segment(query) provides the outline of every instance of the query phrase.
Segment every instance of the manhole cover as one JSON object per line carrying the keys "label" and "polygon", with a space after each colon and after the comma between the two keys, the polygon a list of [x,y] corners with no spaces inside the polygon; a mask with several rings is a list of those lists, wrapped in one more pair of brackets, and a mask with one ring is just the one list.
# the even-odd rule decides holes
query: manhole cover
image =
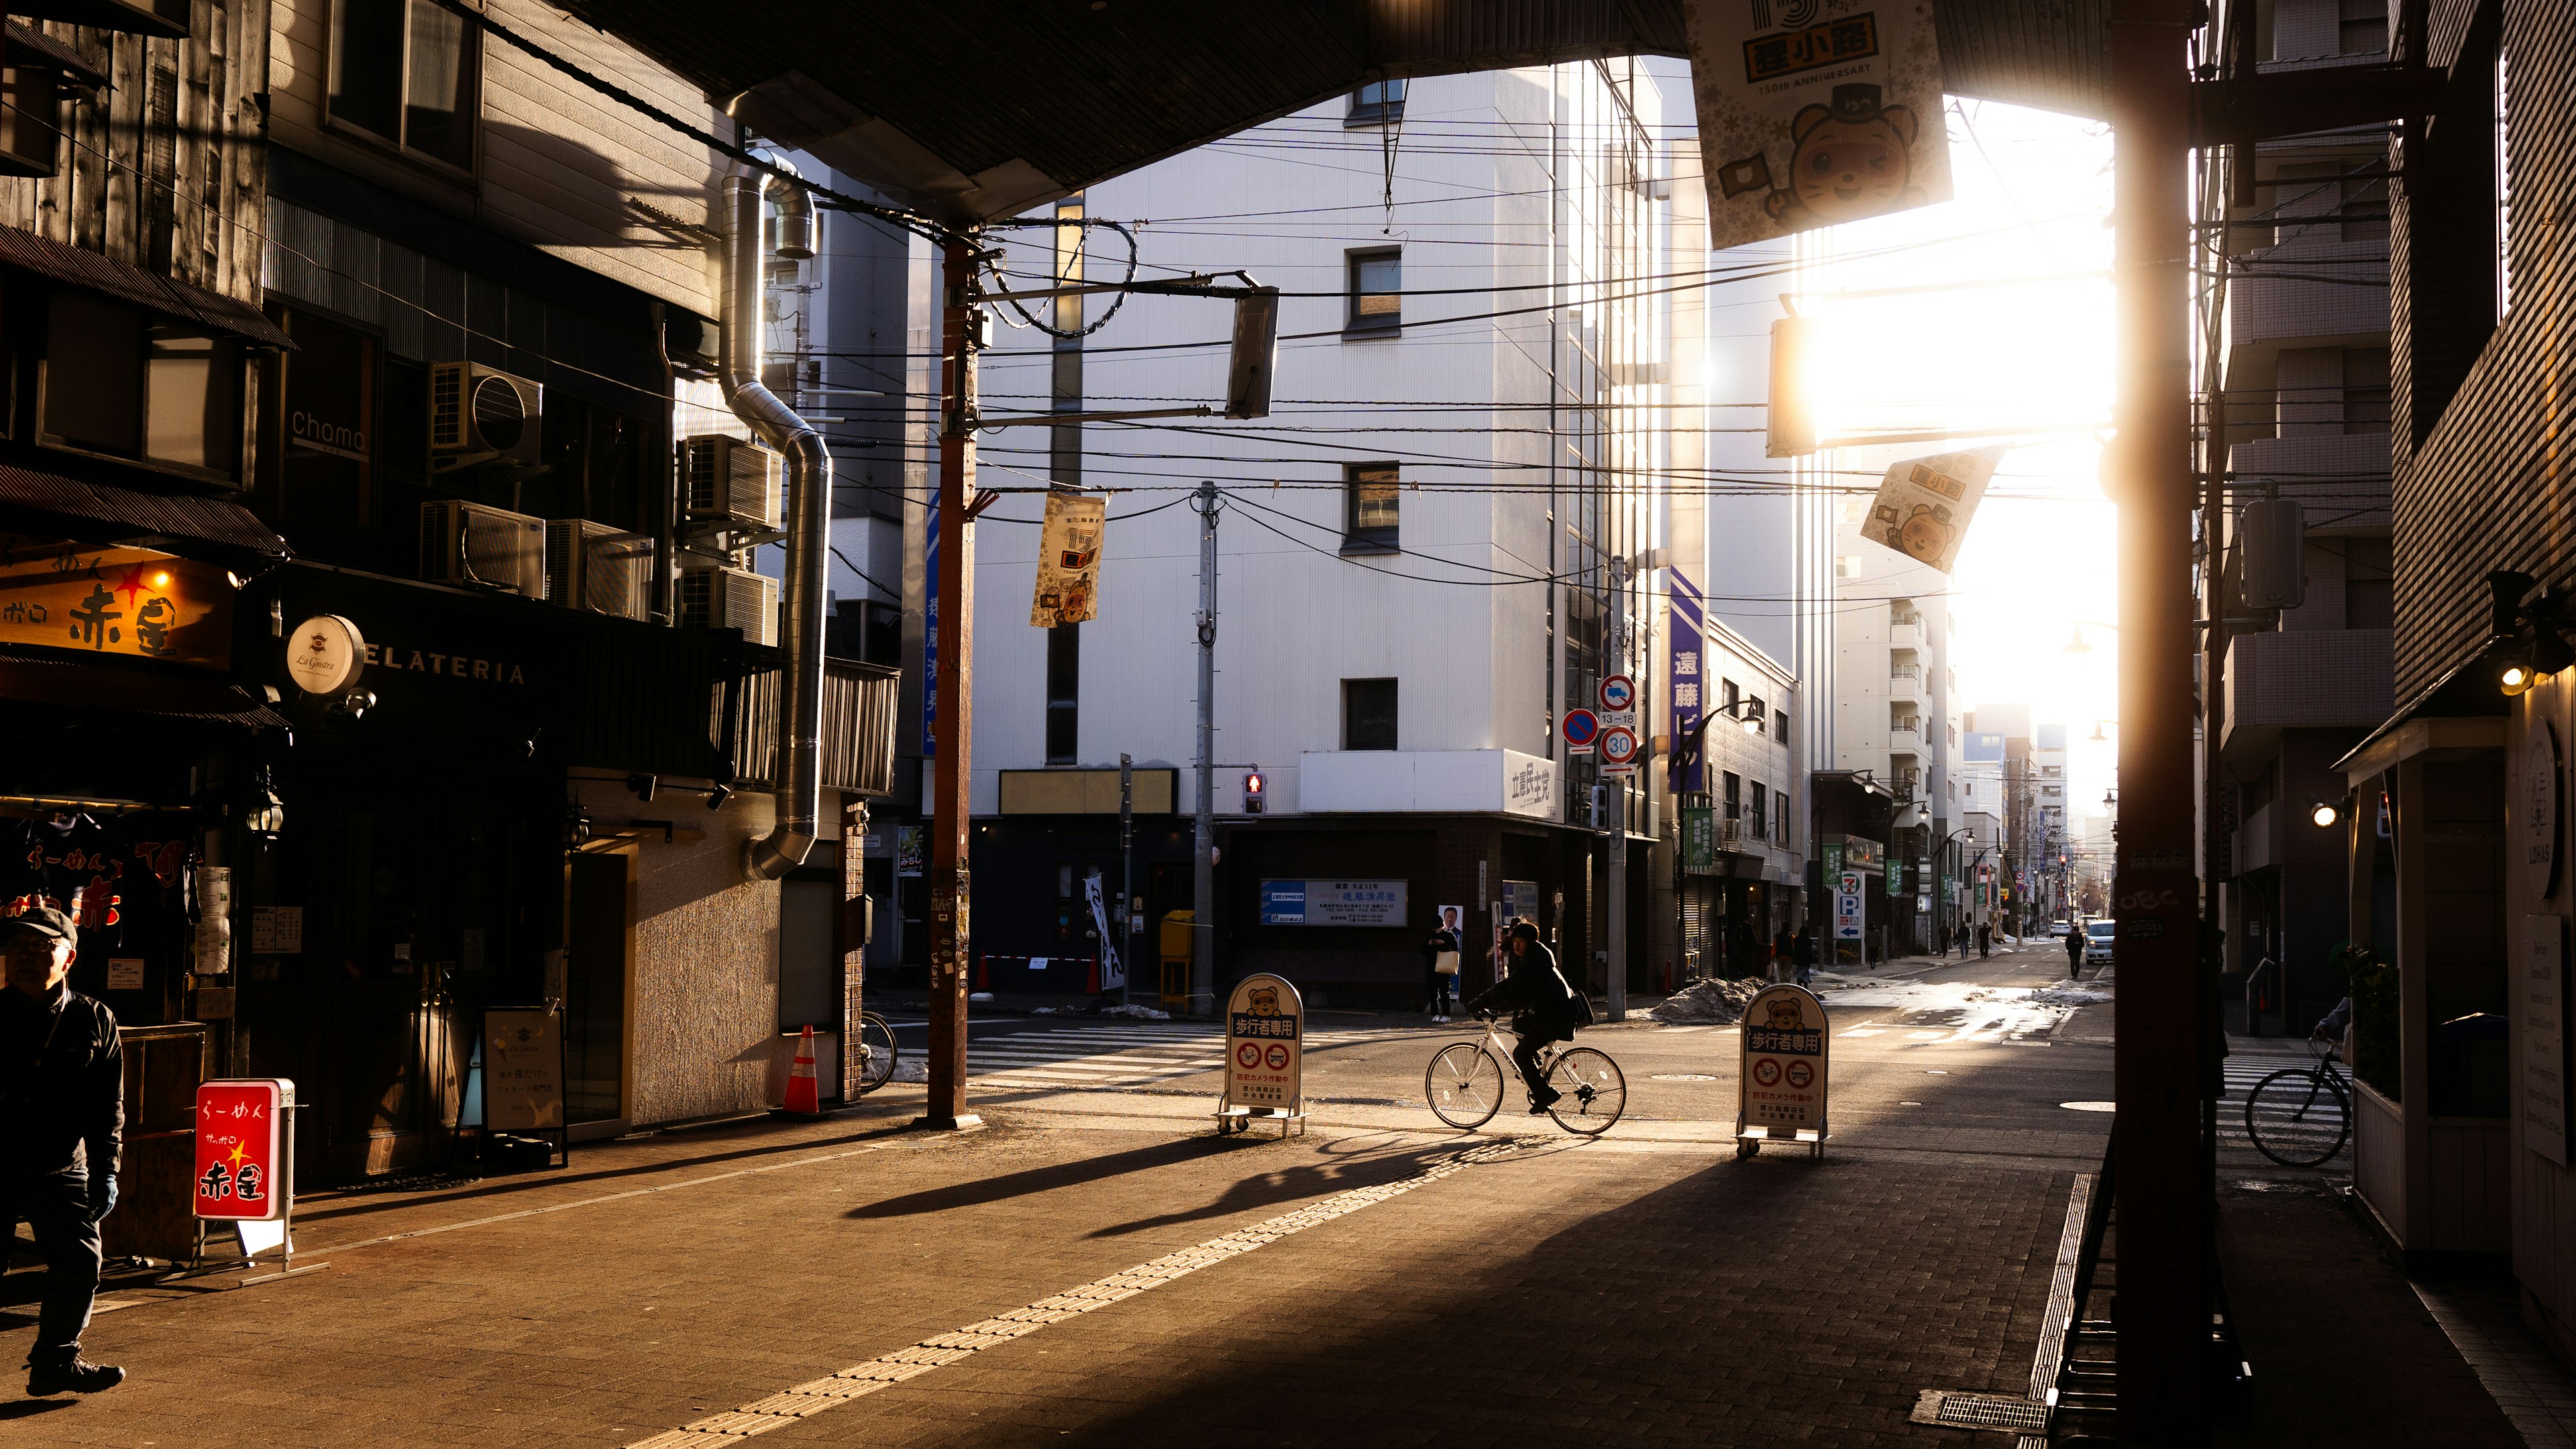
{"label": "manhole cover", "polygon": [[1715,1081],[1720,1079],[1712,1074],[1690,1073],[1668,1073],[1664,1074],[1651,1074],[1651,1079],[1661,1081]]}
{"label": "manhole cover", "polygon": [[2059,1104],[2063,1109],[2079,1111],[2109,1113],[2116,1111],[2116,1103],[2109,1101],[2070,1101]]}

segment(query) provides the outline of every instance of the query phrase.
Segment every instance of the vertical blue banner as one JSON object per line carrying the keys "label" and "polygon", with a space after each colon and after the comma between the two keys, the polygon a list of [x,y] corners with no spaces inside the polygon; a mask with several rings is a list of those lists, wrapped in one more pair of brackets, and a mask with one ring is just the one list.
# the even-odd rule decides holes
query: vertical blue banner
{"label": "vertical blue banner", "polygon": [[924,556],[921,747],[919,752],[926,757],[936,756],[938,654],[940,537],[939,514],[934,495],[933,506],[928,510]]}
{"label": "vertical blue banner", "polygon": [[[1666,570],[1669,583],[1668,673],[1670,706],[1670,730],[1677,756],[1686,737],[1701,718],[1703,706],[1703,595],[1677,567]],[[1706,744],[1705,738],[1687,768],[1675,768],[1677,761],[1668,761],[1669,788],[1677,793],[1700,793],[1707,789]]]}

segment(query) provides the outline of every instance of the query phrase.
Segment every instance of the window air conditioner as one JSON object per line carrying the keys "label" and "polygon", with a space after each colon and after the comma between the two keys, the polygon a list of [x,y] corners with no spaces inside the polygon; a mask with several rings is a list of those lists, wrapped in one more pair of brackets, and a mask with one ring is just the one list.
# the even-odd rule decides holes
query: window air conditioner
{"label": "window air conditioner", "polygon": [[554,520],[546,524],[546,573],[549,598],[561,605],[641,621],[649,616],[656,545],[651,538],[585,519]]}
{"label": "window air conditioner", "polygon": [[739,629],[748,642],[767,646],[776,644],[778,606],[776,581],[751,571],[724,567],[684,568],[679,575],[677,615],[681,627]]}
{"label": "window air conditioner", "polygon": [[430,445],[436,472],[494,461],[521,467],[534,467],[539,463],[542,439],[542,387],[536,383],[472,362],[433,363],[430,390]]}
{"label": "window air conditioner", "polygon": [[438,500],[422,504],[420,577],[428,581],[514,593],[534,600],[547,597],[545,520],[461,500]]}
{"label": "window air conditioner", "polygon": [[778,454],[757,443],[726,435],[694,435],[681,440],[681,468],[684,511],[690,522],[741,531],[778,531],[783,517]]}

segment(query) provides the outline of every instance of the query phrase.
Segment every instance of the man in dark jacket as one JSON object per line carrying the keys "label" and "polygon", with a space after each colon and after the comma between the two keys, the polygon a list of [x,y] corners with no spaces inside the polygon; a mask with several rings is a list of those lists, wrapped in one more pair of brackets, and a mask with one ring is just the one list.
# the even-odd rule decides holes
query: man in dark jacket
{"label": "man in dark jacket", "polygon": [[1546,1084],[1536,1056],[1550,1042],[1572,1040],[1575,1028],[1589,1018],[1589,1006],[1579,1006],[1573,990],[1558,970],[1552,954],[1542,942],[1533,922],[1516,920],[1508,937],[1508,973],[1467,1005],[1472,1012],[1509,1008],[1513,1013],[1512,1028],[1518,1040],[1511,1054],[1530,1092],[1531,1114],[1540,1114],[1563,1095]]}
{"label": "man in dark jacket", "polygon": [[0,921],[0,954],[5,954],[7,989],[0,991],[0,1221],[29,1223],[47,1270],[31,1357],[28,1393],[99,1392],[123,1381],[123,1368],[89,1363],[80,1357],[80,1339],[89,1322],[102,1264],[99,1224],[115,1205],[121,1146],[123,1069],[116,1022],[108,1007],[67,987],[66,975],[77,954],[78,928],[61,910],[39,907]]}
{"label": "man in dark jacket", "polygon": [[2070,922],[2070,930],[2065,940],[2069,961],[2070,980],[2079,980],[2084,951],[2086,937],[2080,921]]}

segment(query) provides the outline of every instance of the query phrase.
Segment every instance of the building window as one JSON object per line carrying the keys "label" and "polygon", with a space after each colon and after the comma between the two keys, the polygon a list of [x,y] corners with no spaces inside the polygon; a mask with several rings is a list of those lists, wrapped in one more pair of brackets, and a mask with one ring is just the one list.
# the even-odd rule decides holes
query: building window
{"label": "building window", "polygon": [[1722,795],[1725,820],[1738,820],[1742,818],[1742,778],[1734,772],[1722,772]]}
{"label": "building window", "polygon": [[1750,784],[1749,806],[1750,835],[1756,839],[1766,838],[1770,833],[1767,826],[1766,789],[1760,782]]}
{"label": "building window", "polygon": [[1343,681],[1343,748],[1348,751],[1398,749],[1398,680],[1386,679],[1347,679]]}
{"label": "building window", "polygon": [[1351,464],[1346,471],[1345,553],[1382,553],[1400,551],[1400,469],[1396,463]]}
{"label": "building window", "polygon": [[477,32],[464,18],[431,0],[334,0],[329,111],[331,121],[460,170],[473,170],[478,70]]}
{"label": "building window", "polygon": [[1402,78],[1366,84],[1351,93],[1344,125],[1351,127],[1375,126],[1402,120],[1408,83]]}
{"label": "building window", "polygon": [[1046,762],[1050,765],[1074,764],[1078,758],[1078,713],[1080,666],[1079,623],[1053,626],[1047,632]]}
{"label": "building window", "polygon": [[1348,260],[1349,314],[1346,325],[1349,331],[1371,333],[1397,330],[1401,323],[1401,255],[1398,249],[1351,253]]}
{"label": "building window", "polygon": [[2345,56],[2382,53],[2387,50],[2389,0],[2338,0],[2338,51]]}
{"label": "building window", "polygon": [[1735,713],[1742,702],[1739,686],[1734,681],[1721,679],[1720,683],[1719,700],[1720,712],[1725,713],[1731,718],[1741,718]]}
{"label": "building window", "polygon": [[187,327],[153,321],[139,309],[74,291],[57,291],[49,297],[41,396],[41,440],[53,445],[160,464],[229,480],[238,472],[242,421],[241,358],[237,343]]}
{"label": "building window", "polygon": [[2342,431],[2347,434],[2386,434],[2390,431],[2391,408],[2390,353],[2387,348],[2350,348],[2342,350],[2343,408]]}
{"label": "building window", "polygon": [[1774,738],[1784,744],[1789,740],[1789,718],[1785,710],[1775,711],[1774,718],[1775,729]]}

